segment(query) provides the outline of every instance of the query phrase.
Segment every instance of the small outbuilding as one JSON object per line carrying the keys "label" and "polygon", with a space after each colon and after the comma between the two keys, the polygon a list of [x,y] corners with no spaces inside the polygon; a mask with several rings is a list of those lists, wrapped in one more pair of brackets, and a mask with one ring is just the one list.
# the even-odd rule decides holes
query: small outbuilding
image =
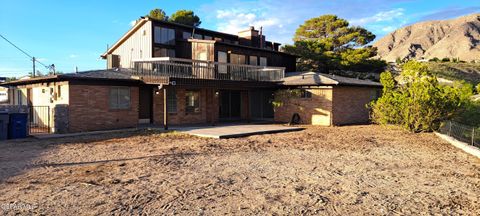
{"label": "small outbuilding", "polygon": [[290,122],[296,113],[299,120],[301,124],[307,124],[327,126],[332,126],[369,123],[369,110],[366,105],[379,97],[381,93],[382,85],[378,82],[373,81],[314,72],[296,72],[287,74],[283,81],[283,89],[299,89],[301,92],[298,97],[285,99],[282,106],[275,108],[274,120],[278,122]]}

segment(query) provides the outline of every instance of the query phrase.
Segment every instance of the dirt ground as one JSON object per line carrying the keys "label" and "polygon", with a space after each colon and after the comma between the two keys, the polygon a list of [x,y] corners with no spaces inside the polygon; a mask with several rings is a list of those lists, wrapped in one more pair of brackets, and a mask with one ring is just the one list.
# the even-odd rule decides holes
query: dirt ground
{"label": "dirt ground", "polygon": [[199,138],[175,133],[141,132],[58,139],[0,143],[0,213],[12,215],[29,213],[51,215],[139,215],[178,214],[199,215],[226,214],[249,215],[299,215],[356,215],[363,214],[386,215],[436,214],[459,215],[480,215],[480,160],[453,147],[431,134],[413,134],[397,129],[371,125],[365,126],[331,127],[308,127],[305,131],[223,140]]}

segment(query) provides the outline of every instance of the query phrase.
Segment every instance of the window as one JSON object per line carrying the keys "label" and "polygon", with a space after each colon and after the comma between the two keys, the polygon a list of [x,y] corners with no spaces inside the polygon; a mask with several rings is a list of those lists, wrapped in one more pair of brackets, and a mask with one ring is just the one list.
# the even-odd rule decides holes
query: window
{"label": "window", "polygon": [[188,40],[186,39],[190,39],[192,34],[189,32],[183,32],[183,36],[182,34],[183,39]]}
{"label": "window", "polygon": [[186,91],[186,113],[196,113],[200,112],[200,104],[199,91]]}
{"label": "window", "polygon": [[310,91],[303,89],[301,91],[301,98],[310,98],[312,97],[312,93]]}
{"label": "window", "polygon": [[252,65],[256,65],[254,66],[258,65],[258,57],[256,56],[249,56],[249,64]]}
{"label": "window", "polygon": [[267,66],[267,58],[265,57],[260,57],[260,66]]}
{"label": "window", "polygon": [[154,55],[152,56],[157,57],[173,57],[171,58],[175,57],[175,50],[173,49],[169,49],[165,48],[155,47],[154,50]]}
{"label": "window", "polygon": [[62,94],[61,93],[61,85],[58,85],[57,88],[57,98],[61,98]]}
{"label": "window", "polygon": [[235,64],[245,64],[245,55],[233,54],[231,54],[230,57],[230,63]]}
{"label": "window", "polygon": [[175,45],[175,31],[176,30],[162,27],[157,27],[157,25],[154,29],[154,42],[157,43],[171,45]]}
{"label": "window", "polygon": [[130,107],[130,88],[128,87],[111,87],[110,92],[110,99],[109,97],[110,105],[110,109],[129,109]]}
{"label": "window", "polygon": [[[226,52],[218,51],[218,62],[221,63],[227,63],[227,54]],[[228,69],[228,66],[225,64],[219,64],[218,67],[218,73],[227,73]]]}
{"label": "window", "polygon": [[177,99],[176,90],[174,89],[167,89],[167,112],[170,113],[177,113]]}
{"label": "window", "polygon": [[204,40],[212,40],[214,39],[210,36],[204,36]]}
{"label": "window", "polygon": [[196,39],[203,39],[203,36],[200,34],[194,34],[193,38]]}

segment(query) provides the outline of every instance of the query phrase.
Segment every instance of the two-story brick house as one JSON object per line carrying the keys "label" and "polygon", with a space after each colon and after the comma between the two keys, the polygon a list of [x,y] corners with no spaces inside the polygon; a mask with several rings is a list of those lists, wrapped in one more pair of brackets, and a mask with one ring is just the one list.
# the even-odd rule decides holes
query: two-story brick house
{"label": "two-story brick house", "polygon": [[[279,51],[280,44],[267,41],[262,32],[252,27],[235,35],[142,17],[137,23],[100,57],[106,59],[108,69],[24,79],[4,84],[14,88],[18,97],[13,104],[48,107],[48,115],[41,115],[34,109],[30,109],[30,116],[34,116],[34,126],[47,125],[51,132],[78,132],[133,127],[143,124],[154,124],[162,126],[188,124],[215,124],[219,122],[240,121],[255,121],[288,122],[293,115],[299,115],[305,124],[336,125],[368,122],[368,110],[365,105],[378,95],[379,83],[316,73],[295,73],[296,57]],[[294,104],[288,104],[275,110],[272,105],[273,92],[283,88],[292,88],[301,89],[304,93],[303,98],[294,99]],[[295,104],[301,104],[306,109],[300,109]]]}
{"label": "two-story brick house", "polygon": [[[8,86],[16,86],[19,92],[26,99],[24,104],[50,107],[51,111],[61,104],[68,105],[67,122],[63,128],[59,128],[63,123],[50,119],[50,125],[57,131],[76,132],[131,127],[143,124],[171,125],[204,123],[213,124],[218,122],[268,120],[273,121],[274,113],[271,101],[273,93],[284,77],[285,71],[295,71],[296,57],[279,51],[279,44],[266,41],[264,35],[253,27],[234,35],[163,21],[154,20],[143,16],[135,25],[101,56],[107,60],[107,69],[103,70],[57,75],[10,82]],[[34,98],[43,98],[40,102]]]}
{"label": "two-story brick house", "polygon": [[[143,16],[127,33],[104,53],[102,57],[107,60],[107,68],[127,68],[134,69],[138,78],[149,84],[140,88],[139,109],[139,119],[144,122],[177,124],[194,123],[214,123],[219,121],[250,120],[261,120],[268,119],[273,120],[273,108],[270,102],[275,87],[284,76],[285,71],[295,71],[296,57],[279,51],[280,44],[267,41],[265,35],[252,27],[235,35],[228,34],[164,21],[154,20]],[[157,93],[152,97],[148,96],[153,92]],[[167,108],[162,109],[165,103]],[[166,109],[168,115],[164,115]]]}

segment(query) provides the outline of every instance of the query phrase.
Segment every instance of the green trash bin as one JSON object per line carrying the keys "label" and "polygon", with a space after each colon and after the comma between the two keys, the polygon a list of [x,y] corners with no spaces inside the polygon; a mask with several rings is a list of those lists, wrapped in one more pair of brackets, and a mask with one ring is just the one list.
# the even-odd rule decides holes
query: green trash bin
{"label": "green trash bin", "polygon": [[8,137],[8,132],[9,118],[9,114],[5,112],[0,112],[0,140],[6,140]]}

